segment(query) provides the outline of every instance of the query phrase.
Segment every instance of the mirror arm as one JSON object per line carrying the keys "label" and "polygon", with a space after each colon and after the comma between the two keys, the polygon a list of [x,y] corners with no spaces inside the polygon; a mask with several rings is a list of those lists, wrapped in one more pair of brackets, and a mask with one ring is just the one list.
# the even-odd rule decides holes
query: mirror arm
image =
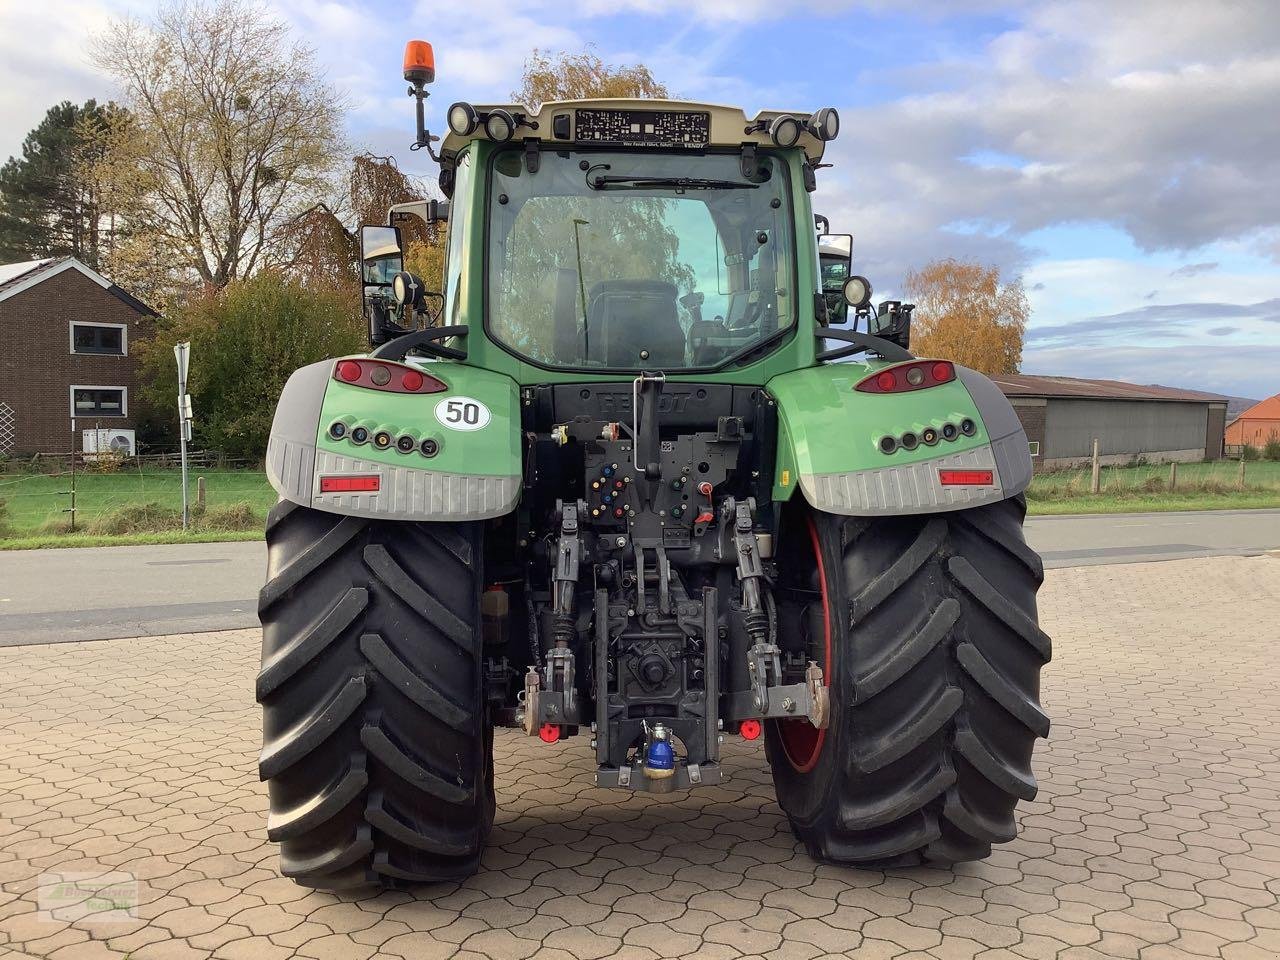
{"label": "mirror arm", "polygon": [[859,353],[870,352],[890,361],[902,361],[915,359],[914,355],[905,349],[892,342],[871,334],[827,328],[823,328],[815,334],[818,340],[830,339],[842,341],[849,345],[821,351],[817,354],[817,359],[822,362],[842,359]]}
{"label": "mirror arm", "polygon": [[452,347],[444,346],[435,342],[452,337],[467,337],[470,328],[465,325],[450,325],[452,326],[431,327],[409,333],[391,340],[374,350],[371,356],[378,359],[403,360],[410,350],[419,349],[428,354],[439,358],[461,360],[466,359],[466,351]]}

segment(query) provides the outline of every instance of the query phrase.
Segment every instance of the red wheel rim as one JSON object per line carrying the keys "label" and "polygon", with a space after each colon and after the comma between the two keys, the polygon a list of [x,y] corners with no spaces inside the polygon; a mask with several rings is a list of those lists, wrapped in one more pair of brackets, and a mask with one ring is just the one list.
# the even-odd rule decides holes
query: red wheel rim
{"label": "red wheel rim", "polygon": [[[826,730],[813,727],[808,720],[781,720],[778,725],[779,736],[783,751],[788,761],[797,772],[808,773],[816,766],[824,744]],[[831,627],[830,608],[825,571],[818,534],[813,518],[809,515],[807,521],[810,541],[815,559],[819,581],[823,620],[823,681],[825,687],[830,685],[831,643]]]}

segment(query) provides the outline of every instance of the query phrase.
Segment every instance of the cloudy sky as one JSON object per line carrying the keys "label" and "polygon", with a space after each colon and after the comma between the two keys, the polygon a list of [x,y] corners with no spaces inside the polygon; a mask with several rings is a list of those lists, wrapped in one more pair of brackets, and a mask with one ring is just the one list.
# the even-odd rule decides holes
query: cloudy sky
{"label": "cloudy sky", "polygon": [[[590,43],[611,63],[643,61],[679,96],[757,109],[839,107],[844,127],[820,181],[817,208],[856,237],[855,256],[880,293],[891,292],[905,270],[938,255],[977,257],[1023,277],[1034,309],[1023,372],[1125,379],[1261,397],[1280,390],[1280,5],[1272,0],[1062,0],[1058,2],[835,0],[469,0],[465,3],[407,3],[400,0],[276,2],[272,5],[312,42],[352,105],[349,123],[353,143],[396,155],[405,168],[430,174],[407,149],[413,114],[398,74],[403,40],[417,36],[434,42],[438,71],[428,122],[442,129],[442,110],[455,99],[506,99],[530,50],[577,50]],[[111,87],[86,64],[85,40],[115,14],[152,10],[154,3],[131,0],[0,0],[0,158],[18,151],[22,136],[56,100],[110,97]]]}

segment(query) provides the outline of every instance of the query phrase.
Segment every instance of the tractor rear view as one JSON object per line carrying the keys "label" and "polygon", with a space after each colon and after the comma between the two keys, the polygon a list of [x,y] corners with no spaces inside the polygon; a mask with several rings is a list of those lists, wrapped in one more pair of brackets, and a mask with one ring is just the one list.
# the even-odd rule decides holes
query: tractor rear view
{"label": "tractor rear view", "polygon": [[[599,787],[657,794],[721,782],[724,738],[761,742],[792,830],[815,858],[848,865],[945,864],[982,857],[1015,834],[1015,804],[1035,795],[1031,748],[1050,723],[1036,701],[1050,642],[1037,626],[1035,597],[1043,571],[1021,532],[1031,465],[1020,422],[995,385],[972,369],[909,353],[911,305],[888,301],[872,309],[870,284],[851,273],[849,239],[817,235],[810,199],[826,145],[840,132],[837,111],[759,113],[687,102],[608,100],[516,105],[452,104],[443,142],[426,132],[422,105],[435,70],[429,46],[416,40],[406,51],[405,74],[420,109],[416,143],[439,162],[442,198],[400,205],[363,234],[363,281],[372,352],[300,368],[278,402],[267,472],[281,499],[268,521],[269,572],[259,603],[265,642],[256,693],[265,713],[260,772],[270,788],[269,836],[281,845],[281,872],[317,888],[457,879],[475,872],[495,813],[493,728],[521,729],[532,751],[560,741],[593,754]],[[409,216],[449,224],[442,290],[404,271],[399,227]]]}

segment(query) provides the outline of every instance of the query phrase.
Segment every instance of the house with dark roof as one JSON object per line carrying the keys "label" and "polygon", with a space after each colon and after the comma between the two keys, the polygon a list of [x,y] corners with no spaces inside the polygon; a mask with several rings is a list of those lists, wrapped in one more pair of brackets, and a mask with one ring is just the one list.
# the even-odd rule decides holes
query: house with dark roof
{"label": "house with dark roof", "polygon": [[1222,458],[1227,398],[1210,393],[1113,381],[1050,376],[1000,375],[992,378],[1014,407],[1026,431],[1036,470],[1083,465],[1091,460],[1093,439],[1098,439],[1100,461],[1106,465],[1121,465],[1140,459],[1148,463],[1183,462]]}
{"label": "house with dark roof", "polygon": [[133,346],[148,333],[155,311],[75,258],[54,258],[0,266],[0,456],[107,449],[134,451],[139,361]]}

